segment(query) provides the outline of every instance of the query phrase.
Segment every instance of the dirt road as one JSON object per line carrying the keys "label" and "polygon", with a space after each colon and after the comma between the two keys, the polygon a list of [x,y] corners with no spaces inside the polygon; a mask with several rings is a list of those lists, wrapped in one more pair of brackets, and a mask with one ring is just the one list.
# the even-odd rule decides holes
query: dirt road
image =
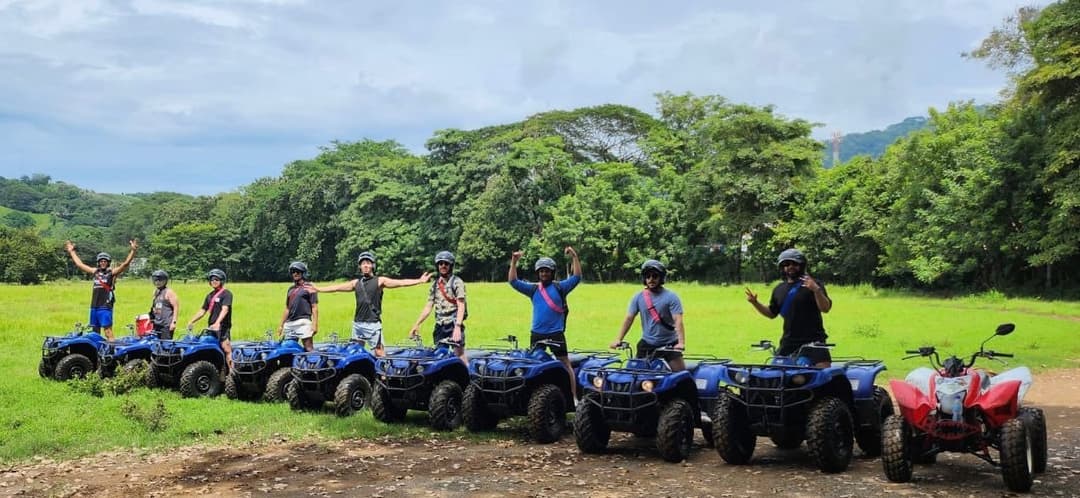
{"label": "dirt road", "polygon": [[[663,462],[649,440],[614,434],[608,455],[580,455],[571,436],[556,444],[541,446],[528,443],[523,427],[502,425],[505,440],[477,443],[466,439],[309,441],[281,441],[225,447],[191,447],[142,455],[109,453],[67,462],[39,460],[0,470],[0,496],[175,496],[180,495],[255,496],[269,494],[288,496],[671,496],[886,496],[1009,496],[996,469],[972,456],[942,454],[935,466],[917,466],[913,483],[891,484],[883,476],[879,459],[857,458],[846,473],[827,475],[815,470],[804,449],[781,451],[761,437],[751,466],[726,466],[713,450],[699,446],[688,461],[677,465]],[[1035,482],[1031,496],[1080,496],[1080,370],[1062,370],[1039,375],[1027,399],[1046,410],[1049,434],[1049,467]]]}

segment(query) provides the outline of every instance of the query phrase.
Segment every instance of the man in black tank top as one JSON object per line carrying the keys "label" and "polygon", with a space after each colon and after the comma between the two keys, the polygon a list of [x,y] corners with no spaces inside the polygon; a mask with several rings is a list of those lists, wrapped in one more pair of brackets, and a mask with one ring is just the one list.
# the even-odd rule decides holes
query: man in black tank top
{"label": "man in black tank top", "polygon": [[150,314],[152,320],[154,332],[160,339],[171,340],[174,334],[180,309],[177,295],[172,289],[167,287],[169,277],[166,271],[158,269],[150,275],[155,288]]}
{"label": "man in black tank top", "polygon": [[93,288],[89,324],[94,332],[103,332],[108,340],[112,340],[113,310],[115,299],[114,289],[117,278],[127,270],[133,259],[138,246],[137,241],[133,239],[128,242],[131,249],[126,259],[116,268],[110,269],[111,257],[106,253],[102,252],[97,255],[95,268],[84,263],[75,252],[75,245],[68,239],[65,244],[65,248],[76,267],[93,278]]}
{"label": "man in black tank top", "polygon": [[412,286],[428,282],[431,278],[430,273],[426,272],[416,279],[394,279],[375,275],[376,259],[372,252],[366,251],[359,254],[358,263],[361,277],[342,284],[322,288],[313,286],[314,292],[354,292],[356,304],[353,327],[353,339],[367,346],[371,346],[376,356],[384,356],[382,335],[381,308],[383,289]]}

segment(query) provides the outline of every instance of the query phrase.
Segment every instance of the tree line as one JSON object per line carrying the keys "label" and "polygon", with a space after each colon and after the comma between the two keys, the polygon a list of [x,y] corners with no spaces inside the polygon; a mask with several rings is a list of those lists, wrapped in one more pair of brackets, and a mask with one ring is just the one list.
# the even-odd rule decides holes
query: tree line
{"label": "tree line", "polygon": [[[262,178],[234,192],[196,197],[165,193],[124,196],[114,212],[100,205],[92,218],[109,222],[62,236],[75,239],[83,255],[110,246],[120,253],[129,237],[141,240],[149,269],[162,267],[179,276],[201,278],[210,267],[221,267],[238,280],[283,280],[290,260],[307,261],[314,278],[331,280],[355,273],[357,253],[371,249],[378,255],[380,273],[409,275],[431,268],[433,254],[446,248],[457,253],[459,274],[474,280],[502,280],[511,250],[559,257],[565,244],[579,248],[587,278],[596,281],[631,280],[643,259],[658,258],[670,266],[672,278],[713,282],[774,279],[776,254],[785,247],[800,247],[811,257],[810,272],[831,282],[955,291],[998,289],[1050,294],[1078,290],[1068,270],[1080,262],[1080,98],[1080,0],[1066,0],[1039,9],[1023,8],[966,57],[1008,71],[1013,77],[1002,101],[986,107],[962,102],[930,110],[927,126],[893,143],[879,158],[860,156],[828,170],[822,168],[823,145],[810,136],[814,123],[777,114],[773,107],[734,103],[715,95],[658,93],[653,115],[628,106],[606,105],[537,114],[519,122],[470,130],[440,129],[427,141],[425,154],[414,154],[395,141],[333,142],[315,157],[288,163],[278,177]],[[24,189],[8,194],[11,182],[35,187],[25,178],[0,182],[0,198],[36,199]],[[27,236],[28,229],[6,229],[0,236]],[[41,243],[58,247],[58,236],[45,234]]]}

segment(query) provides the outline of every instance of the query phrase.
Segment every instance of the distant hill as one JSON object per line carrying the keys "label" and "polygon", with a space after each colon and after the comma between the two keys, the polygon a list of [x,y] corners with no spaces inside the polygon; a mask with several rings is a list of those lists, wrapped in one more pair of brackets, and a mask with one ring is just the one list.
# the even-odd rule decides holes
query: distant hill
{"label": "distant hill", "polygon": [[[926,128],[928,124],[928,118],[920,116],[916,117],[909,117],[900,122],[888,126],[883,130],[876,130],[865,132],[842,135],[840,147],[840,162],[846,162],[857,155],[868,155],[875,158],[879,157],[883,154],[887,147],[899,139],[913,132]],[[830,139],[825,142],[824,160],[823,164],[825,168],[832,168],[832,144]]]}

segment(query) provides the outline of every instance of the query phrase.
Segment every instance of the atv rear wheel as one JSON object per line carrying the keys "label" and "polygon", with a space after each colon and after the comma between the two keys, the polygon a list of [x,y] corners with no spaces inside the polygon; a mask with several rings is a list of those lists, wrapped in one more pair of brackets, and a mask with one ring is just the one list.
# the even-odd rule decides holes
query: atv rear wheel
{"label": "atv rear wheel", "polygon": [[64,381],[74,378],[84,378],[92,369],[92,363],[90,359],[81,354],[73,353],[62,358],[57,364],[55,371],[55,377],[57,380]]}
{"label": "atv rear wheel", "polygon": [[662,408],[658,420],[658,426],[656,439],[657,447],[661,455],[666,461],[675,463],[680,462],[689,457],[694,435],[694,412],[689,402],[680,398],[673,398]]}
{"label": "atv rear wheel", "polygon": [[369,380],[360,374],[350,374],[340,381],[335,391],[334,401],[335,413],[340,417],[348,416],[360,411],[369,406],[372,392],[372,388]]}
{"label": "atv rear wheel", "polygon": [[1020,410],[1020,417],[1024,418],[1030,432],[1033,461],[1033,471],[1036,473],[1042,473],[1046,471],[1047,463],[1047,446],[1046,423],[1045,415],[1042,409],[1034,407],[1022,407]]}
{"label": "atv rear wheel", "polygon": [[462,390],[459,384],[451,380],[442,380],[434,389],[430,397],[428,405],[431,425],[435,430],[453,430],[462,424]]}
{"label": "atv rear wheel", "polygon": [[407,408],[401,407],[393,402],[390,393],[385,387],[377,385],[374,390],[371,401],[371,407],[373,415],[377,420],[387,423],[398,422],[404,420],[407,412]]}
{"label": "atv rear wheel", "polygon": [[723,460],[729,464],[736,465],[743,465],[749,462],[753,454],[756,443],[756,435],[751,431],[745,408],[736,402],[726,392],[722,392],[711,415],[713,442],[716,450]]}
{"label": "atv rear wheel", "polygon": [[893,403],[890,395],[885,389],[879,386],[874,386],[874,397],[873,401],[877,410],[877,424],[867,427],[862,427],[857,431],[855,436],[859,447],[866,456],[871,457],[875,457],[880,455],[882,451],[882,425],[885,419],[894,413]]}
{"label": "atv rear wheel", "polygon": [[565,397],[559,388],[550,384],[539,385],[532,393],[527,408],[531,436],[538,443],[545,444],[552,443],[559,440],[564,430],[566,423]]}
{"label": "atv rear wheel", "polygon": [[136,359],[132,359],[125,362],[122,368],[126,372],[132,372],[148,368],[149,362],[144,359],[138,358]]}
{"label": "atv rear wheel", "polygon": [[463,396],[463,421],[467,429],[472,432],[488,431],[494,429],[498,423],[498,417],[492,412],[483,398],[482,391],[474,384],[470,384],[466,389]]}
{"label": "atv rear wheel", "polygon": [[322,408],[323,404],[323,400],[315,400],[311,398],[302,390],[299,382],[292,380],[286,386],[286,399],[293,410],[314,410]]}
{"label": "atv rear wheel", "polygon": [[181,376],[179,386],[179,391],[183,397],[214,397],[221,394],[222,385],[218,368],[208,361],[196,361],[185,368]]}
{"label": "atv rear wheel", "polygon": [[854,440],[852,416],[847,406],[839,399],[829,395],[818,400],[810,409],[807,424],[807,445],[811,457],[822,471],[828,473],[834,473],[843,471],[848,467],[852,458]]}
{"label": "atv rear wheel", "polygon": [[885,420],[882,430],[882,452],[881,457],[884,473],[891,482],[907,482],[911,480],[913,469],[913,464],[911,454],[911,429],[906,420],[901,415],[892,415]]}
{"label": "atv rear wheel", "polygon": [[603,416],[602,410],[598,404],[601,396],[595,392],[588,392],[576,407],[573,429],[577,446],[584,453],[603,453],[606,449],[610,439],[611,430]]}
{"label": "atv rear wheel", "polygon": [[273,403],[276,402],[281,402],[286,400],[286,387],[292,380],[291,368],[286,366],[278,369],[269,376],[263,395],[264,401]]}
{"label": "atv rear wheel", "polygon": [[1034,479],[1034,459],[1031,431],[1024,418],[1018,417],[1006,422],[1001,428],[1000,465],[1004,481],[1009,490],[1015,492],[1026,492],[1031,489]]}
{"label": "atv rear wheel", "polygon": [[146,373],[145,382],[147,387],[152,389],[162,387],[162,380],[157,371],[155,367],[151,364],[148,369]]}

